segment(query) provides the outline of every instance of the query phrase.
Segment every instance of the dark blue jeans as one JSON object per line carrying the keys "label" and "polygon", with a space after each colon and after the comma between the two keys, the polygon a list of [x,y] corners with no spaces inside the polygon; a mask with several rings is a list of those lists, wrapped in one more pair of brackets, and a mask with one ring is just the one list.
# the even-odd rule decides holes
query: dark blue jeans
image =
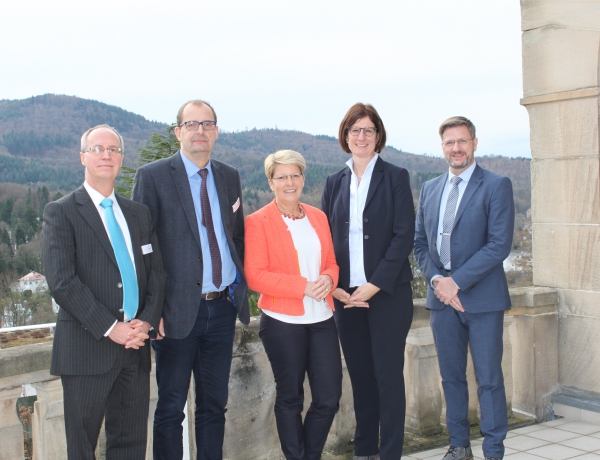
{"label": "dark blue jeans", "polygon": [[195,431],[198,460],[220,460],[222,456],[226,406],[228,397],[228,385],[235,329],[236,309],[229,300],[223,298],[214,300],[202,300],[194,327],[188,337],[181,339],[171,339],[166,337],[162,340],[153,342],[156,360],[156,372],[158,388],[158,402],[154,417],[154,437],[153,454],[155,460],[165,460],[182,459],[183,455],[182,432],[183,412],[186,402],[192,371],[196,387]]}

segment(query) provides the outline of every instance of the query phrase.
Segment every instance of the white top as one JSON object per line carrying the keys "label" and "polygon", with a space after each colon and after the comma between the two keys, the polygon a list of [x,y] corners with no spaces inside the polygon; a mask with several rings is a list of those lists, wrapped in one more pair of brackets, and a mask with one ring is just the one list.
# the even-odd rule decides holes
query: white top
{"label": "white top", "polygon": [[367,283],[364,267],[363,236],[363,213],[375,163],[378,157],[376,153],[367,166],[359,184],[358,178],[353,169],[353,159],[351,158],[346,163],[350,169],[351,173],[350,192],[349,250],[350,274],[349,287],[357,287]]}
{"label": "white top", "polygon": [[[109,197],[104,197],[101,193],[97,191],[86,181],[84,181],[84,186],[95,206],[103,223],[110,241],[110,234],[108,230],[106,219],[106,210],[99,204],[106,198],[110,198],[113,202],[112,208],[117,222],[122,231],[129,254],[133,264],[134,272],[136,270],[132,247],[131,237],[128,228],[127,223],[113,191]],[[105,332],[105,337],[109,335],[117,322],[117,321]],[[123,314],[125,322],[130,320],[124,312]]]}
{"label": "white top", "polygon": [[[297,254],[300,275],[304,277],[309,281],[316,281],[320,275],[321,259],[321,245],[317,234],[310,222],[307,216],[301,219],[293,220],[282,216],[291,234]],[[304,296],[303,301],[305,311],[304,315],[298,316],[287,315],[266,310],[261,310],[267,315],[283,322],[297,324],[310,324],[324,321],[332,317],[333,313],[326,300],[318,301],[310,297]]]}
{"label": "white top", "polygon": [[[448,176],[443,191],[440,204],[440,213],[438,219],[437,245],[438,255],[441,247],[443,228],[443,221],[448,197],[452,184],[451,180],[456,176],[449,170]],[[458,176],[462,179],[458,186],[458,191],[459,193],[455,211],[455,216],[458,209],[466,188],[476,166],[475,160],[471,166],[470,166]],[[451,270],[451,260],[444,268],[447,270]],[[439,275],[432,278],[438,277]]]}

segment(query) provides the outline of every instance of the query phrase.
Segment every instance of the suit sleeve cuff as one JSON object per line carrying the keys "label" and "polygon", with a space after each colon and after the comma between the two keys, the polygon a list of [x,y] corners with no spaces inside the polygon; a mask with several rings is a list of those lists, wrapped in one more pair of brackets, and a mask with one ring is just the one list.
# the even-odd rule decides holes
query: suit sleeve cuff
{"label": "suit sleeve cuff", "polygon": [[104,335],[104,337],[108,337],[111,332],[116,325],[118,321],[116,319],[115,321],[112,325],[107,331]]}

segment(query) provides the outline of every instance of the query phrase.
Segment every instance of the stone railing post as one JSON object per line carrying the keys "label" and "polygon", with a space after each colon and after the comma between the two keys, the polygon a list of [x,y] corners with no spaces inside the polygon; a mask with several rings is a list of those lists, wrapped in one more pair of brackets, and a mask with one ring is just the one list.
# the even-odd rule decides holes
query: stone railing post
{"label": "stone railing post", "polygon": [[432,332],[430,327],[418,327],[410,330],[407,339],[404,371],[407,401],[405,430],[420,436],[428,436],[442,432],[440,421],[442,403],[438,360]]}
{"label": "stone railing post", "polygon": [[550,420],[552,416],[550,396],[558,390],[558,321],[557,306],[558,298],[557,291],[550,288],[531,287],[511,290],[513,306],[511,314],[514,318],[514,326],[512,330],[513,355],[513,408],[533,415],[537,421]]}
{"label": "stone railing post", "polygon": [[37,400],[34,405],[34,413],[32,419],[33,449],[33,460],[50,460],[62,458],[67,458],[66,439],[64,425],[64,413],[62,385],[60,379],[47,380],[49,381],[36,382],[32,384],[37,393]]}

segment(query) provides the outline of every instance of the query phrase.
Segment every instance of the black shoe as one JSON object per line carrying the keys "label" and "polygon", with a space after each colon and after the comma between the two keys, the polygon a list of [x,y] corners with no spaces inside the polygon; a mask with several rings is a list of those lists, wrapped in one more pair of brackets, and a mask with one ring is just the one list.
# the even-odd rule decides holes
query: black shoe
{"label": "black shoe", "polygon": [[441,460],[473,460],[472,450],[470,446],[465,447],[461,447],[451,446],[446,454]]}

